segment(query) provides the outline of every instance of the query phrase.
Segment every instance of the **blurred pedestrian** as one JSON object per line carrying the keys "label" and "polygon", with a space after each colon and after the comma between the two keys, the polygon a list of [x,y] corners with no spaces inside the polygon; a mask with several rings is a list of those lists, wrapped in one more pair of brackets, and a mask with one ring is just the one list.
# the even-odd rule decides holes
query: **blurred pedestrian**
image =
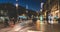
{"label": "blurred pedestrian", "polygon": [[43,15],[40,15],[40,22],[43,23]]}
{"label": "blurred pedestrian", "polygon": [[33,24],[35,25],[37,20],[38,19],[34,17],[32,20]]}
{"label": "blurred pedestrian", "polygon": [[54,18],[52,14],[51,15],[51,24],[53,24]]}
{"label": "blurred pedestrian", "polygon": [[15,18],[13,16],[12,20],[15,26]]}
{"label": "blurred pedestrian", "polygon": [[4,24],[5,22],[5,27],[9,26],[9,17],[7,15],[5,18]]}
{"label": "blurred pedestrian", "polygon": [[54,24],[53,23],[54,18],[52,14],[51,13],[48,17],[48,21],[50,24]]}
{"label": "blurred pedestrian", "polygon": [[13,16],[11,19],[10,17],[10,22],[9,23],[10,27],[13,27],[15,25],[14,18]]}

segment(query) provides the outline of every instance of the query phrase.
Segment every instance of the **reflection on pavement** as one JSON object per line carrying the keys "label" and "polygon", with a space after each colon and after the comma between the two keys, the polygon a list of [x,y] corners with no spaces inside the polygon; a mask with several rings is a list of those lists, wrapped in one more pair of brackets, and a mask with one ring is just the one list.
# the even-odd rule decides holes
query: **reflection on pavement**
{"label": "reflection on pavement", "polygon": [[60,24],[47,24],[43,23],[45,24],[40,24],[40,29],[39,27],[40,31],[38,31],[36,28],[38,27],[34,25],[30,26],[32,25],[28,25],[32,23],[31,21],[24,21],[24,22],[16,24],[13,28],[9,27],[8,28],[0,29],[0,32],[38,32],[36,31],[40,32],[60,32]]}

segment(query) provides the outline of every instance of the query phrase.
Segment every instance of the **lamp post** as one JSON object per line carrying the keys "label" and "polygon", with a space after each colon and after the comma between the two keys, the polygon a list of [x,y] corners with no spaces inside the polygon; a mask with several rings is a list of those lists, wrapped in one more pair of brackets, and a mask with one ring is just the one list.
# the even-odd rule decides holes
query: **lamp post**
{"label": "lamp post", "polygon": [[40,11],[42,12],[43,8],[43,4],[45,3],[41,2],[41,7]]}
{"label": "lamp post", "polygon": [[43,4],[45,3],[41,2],[41,6],[40,13],[41,11],[40,20],[42,24],[43,16],[42,16]]}
{"label": "lamp post", "polygon": [[[28,9],[28,5],[26,3],[26,8],[27,10]],[[26,10],[26,14],[27,13],[29,12]]]}
{"label": "lamp post", "polygon": [[27,2],[26,4],[26,14],[27,18],[29,18],[28,15],[28,9],[27,11],[28,7]]}
{"label": "lamp post", "polygon": [[15,19],[17,22],[18,12],[18,0],[16,0],[16,14]]}
{"label": "lamp post", "polygon": [[[40,20],[37,20],[36,25],[37,23],[37,28],[36,26],[37,30],[42,30],[42,24],[41,26],[42,21],[39,21],[43,18],[40,16],[40,18],[39,16]],[[40,3],[41,7],[40,5],[41,10],[40,8],[40,12],[42,15],[43,4],[45,4],[41,1],[43,0],[40,1],[41,5]]]}
{"label": "lamp post", "polygon": [[40,27],[43,32],[44,28],[42,27],[44,27],[43,22],[44,24],[43,19],[43,14],[42,16],[43,10],[43,6],[44,2],[43,4],[42,0],[41,1],[41,5],[40,3],[41,7],[40,12],[41,12],[40,19]]}
{"label": "lamp post", "polygon": [[16,7],[17,15],[18,17],[18,0],[16,0]]}

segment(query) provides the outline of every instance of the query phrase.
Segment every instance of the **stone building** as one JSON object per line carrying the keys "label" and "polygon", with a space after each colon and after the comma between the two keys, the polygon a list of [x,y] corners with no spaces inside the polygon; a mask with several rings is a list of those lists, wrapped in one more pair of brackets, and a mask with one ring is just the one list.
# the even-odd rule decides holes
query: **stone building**
{"label": "stone building", "polygon": [[59,3],[60,0],[46,0],[46,1],[43,6],[44,14],[46,16],[50,13],[55,17],[57,14],[58,16],[59,18],[60,13],[60,9],[59,11],[60,7],[60,1]]}

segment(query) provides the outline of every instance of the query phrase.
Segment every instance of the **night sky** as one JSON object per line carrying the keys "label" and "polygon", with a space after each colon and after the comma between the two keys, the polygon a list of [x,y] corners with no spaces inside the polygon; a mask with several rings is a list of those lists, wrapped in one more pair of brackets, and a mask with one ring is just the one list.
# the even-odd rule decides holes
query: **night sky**
{"label": "night sky", "polygon": [[[35,11],[39,11],[40,9],[40,2],[41,0],[22,0],[18,0],[18,4],[21,6],[26,7],[26,3],[28,5],[28,9],[34,10]],[[3,3],[12,3],[14,6],[16,4],[16,0],[0,0],[0,4]],[[45,0],[42,0],[43,3],[44,1],[45,3]]]}

